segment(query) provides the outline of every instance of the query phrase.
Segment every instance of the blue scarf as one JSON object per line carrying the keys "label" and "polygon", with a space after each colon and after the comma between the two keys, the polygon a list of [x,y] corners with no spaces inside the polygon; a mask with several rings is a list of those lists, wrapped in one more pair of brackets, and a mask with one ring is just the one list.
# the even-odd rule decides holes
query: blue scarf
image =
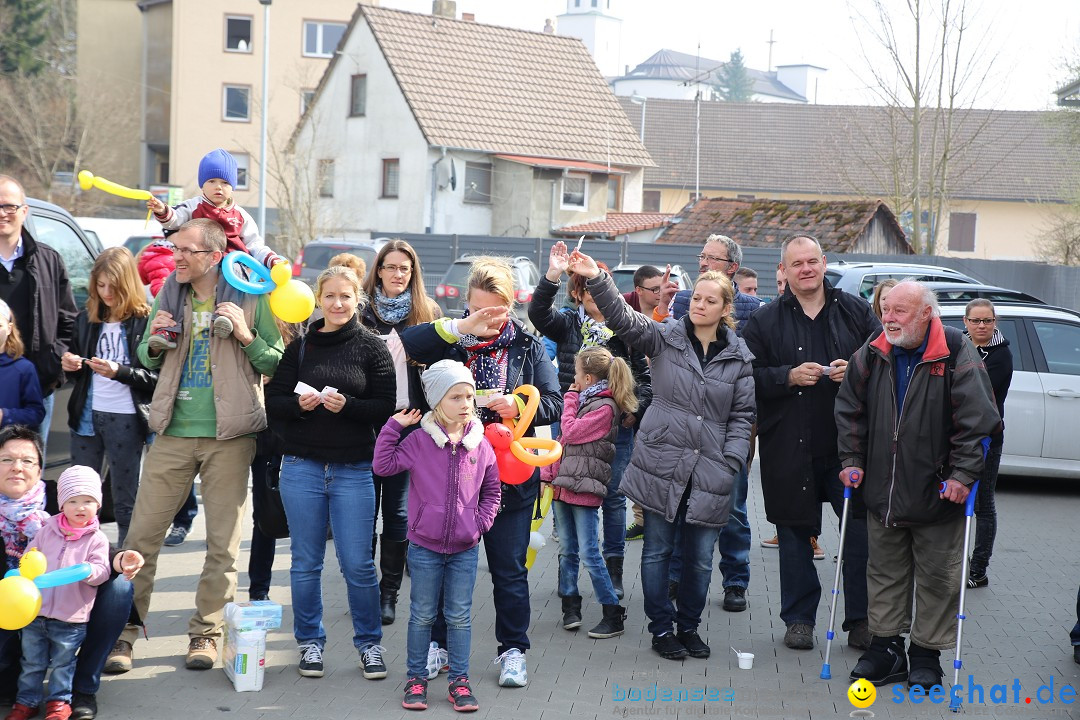
{"label": "blue scarf", "polygon": [[[517,331],[513,322],[508,320],[496,338],[482,339],[474,335],[462,335],[457,344],[468,354],[465,364],[470,370],[476,383],[476,390],[497,390],[507,393],[514,388],[508,388],[508,350],[516,339]],[[485,424],[501,421],[500,415],[485,408],[479,408],[480,420]]]}
{"label": "blue scarf", "polygon": [[607,380],[600,380],[582,391],[579,396],[579,400],[581,405],[591,398],[607,390],[608,390],[609,384]]}
{"label": "blue scarf", "polygon": [[375,310],[380,319],[391,325],[396,325],[406,319],[411,311],[411,290],[407,288],[395,298],[391,298],[384,294],[381,287],[376,285]]}

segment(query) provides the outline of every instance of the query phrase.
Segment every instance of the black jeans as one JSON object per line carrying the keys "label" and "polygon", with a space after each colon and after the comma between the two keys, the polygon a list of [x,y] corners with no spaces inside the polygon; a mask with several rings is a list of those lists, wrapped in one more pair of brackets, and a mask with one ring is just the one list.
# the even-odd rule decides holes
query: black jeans
{"label": "black jeans", "polygon": [[974,507],[976,531],[974,547],[968,573],[973,577],[985,576],[992,553],[997,529],[997,519],[995,499],[995,492],[1002,452],[1002,443],[992,443],[989,448],[985,460],[983,476],[980,481]]}
{"label": "black jeans", "polygon": [[249,583],[249,595],[268,595],[272,580],[272,569],[276,547],[276,540],[263,534],[259,528],[257,520],[259,516],[268,491],[266,485],[268,479],[279,477],[282,455],[255,455],[251,466],[252,478],[252,503],[254,523],[251,538],[248,569]]}
{"label": "black jeans", "polygon": [[129,527],[139,485],[140,469],[146,434],[137,415],[92,411],[94,435],[84,436],[71,432],[71,448],[72,464],[87,466],[100,473],[106,456],[109,461],[109,473],[115,520],[118,526],[118,545],[122,547]]}

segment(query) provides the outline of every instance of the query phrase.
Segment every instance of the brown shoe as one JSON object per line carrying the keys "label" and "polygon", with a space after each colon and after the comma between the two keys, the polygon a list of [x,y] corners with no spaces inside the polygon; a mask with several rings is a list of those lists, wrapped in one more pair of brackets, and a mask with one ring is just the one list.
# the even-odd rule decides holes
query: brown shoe
{"label": "brown shoe", "polygon": [[199,636],[190,639],[185,664],[187,669],[198,670],[212,669],[218,657],[216,642],[213,638]]}
{"label": "brown shoe", "polygon": [[811,544],[813,552],[813,560],[825,560],[825,554],[821,547],[819,546],[817,537],[811,537]]}
{"label": "brown shoe", "polygon": [[778,535],[774,535],[771,539],[763,539],[760,543],[761,547],[766,548],[773,549],[777,549],[779,544]]}
{"label": "brown shoe", "polygon": [[132,662],[133,648],[131,643],[118,639],[115,643],[104,665],[103,672],[109,674],[119,674],[129,672],[132,668]]}

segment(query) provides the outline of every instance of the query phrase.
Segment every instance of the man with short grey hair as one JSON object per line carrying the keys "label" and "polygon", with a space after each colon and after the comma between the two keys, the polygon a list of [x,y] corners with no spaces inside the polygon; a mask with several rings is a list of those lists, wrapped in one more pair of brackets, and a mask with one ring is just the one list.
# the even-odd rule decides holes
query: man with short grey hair
{"label": "man with short grey hair", "polygon": [[[960,592],[965,502],[973,483],[982,475],[984,464],[983,441],[1001,426],[988,374],[975,347],[958,330],[942,325],[933,293],[921,283],[906,280],[895,286],[882,303],[884,331],[853,354],[836,400],[835,411],[843,485],[860,488],[867,513],[869,555],[867,577],[869,629],[874,639],[851,673],[851,680],[863,678],[879,686],[904,680],[927,691],[941,682],[940,650],[955,647],[955,615]],[[911,633],[910,647],[905,651],[903,633]]]}

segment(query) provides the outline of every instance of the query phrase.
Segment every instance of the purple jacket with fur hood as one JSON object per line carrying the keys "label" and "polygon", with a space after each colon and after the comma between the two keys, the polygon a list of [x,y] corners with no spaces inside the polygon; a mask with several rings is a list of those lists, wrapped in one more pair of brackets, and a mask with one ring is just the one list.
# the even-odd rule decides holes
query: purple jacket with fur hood
{"label": "purple jacket with fur hood", "polygon": [[500,505],[501,491],[494,450],[483,434],[484,427],[477,419],[470,422],[460,443],[451,443],[430,412],[421,419],[421,430],[410,433],[404,440],[399,439],[403,428],[393,417],[383,426],[376,443],[372,465],[375,474],[390,476],[406,470],[410,472],[408,499],[408,540],[436,553],[453,554],[475,547],[493,524]]}

